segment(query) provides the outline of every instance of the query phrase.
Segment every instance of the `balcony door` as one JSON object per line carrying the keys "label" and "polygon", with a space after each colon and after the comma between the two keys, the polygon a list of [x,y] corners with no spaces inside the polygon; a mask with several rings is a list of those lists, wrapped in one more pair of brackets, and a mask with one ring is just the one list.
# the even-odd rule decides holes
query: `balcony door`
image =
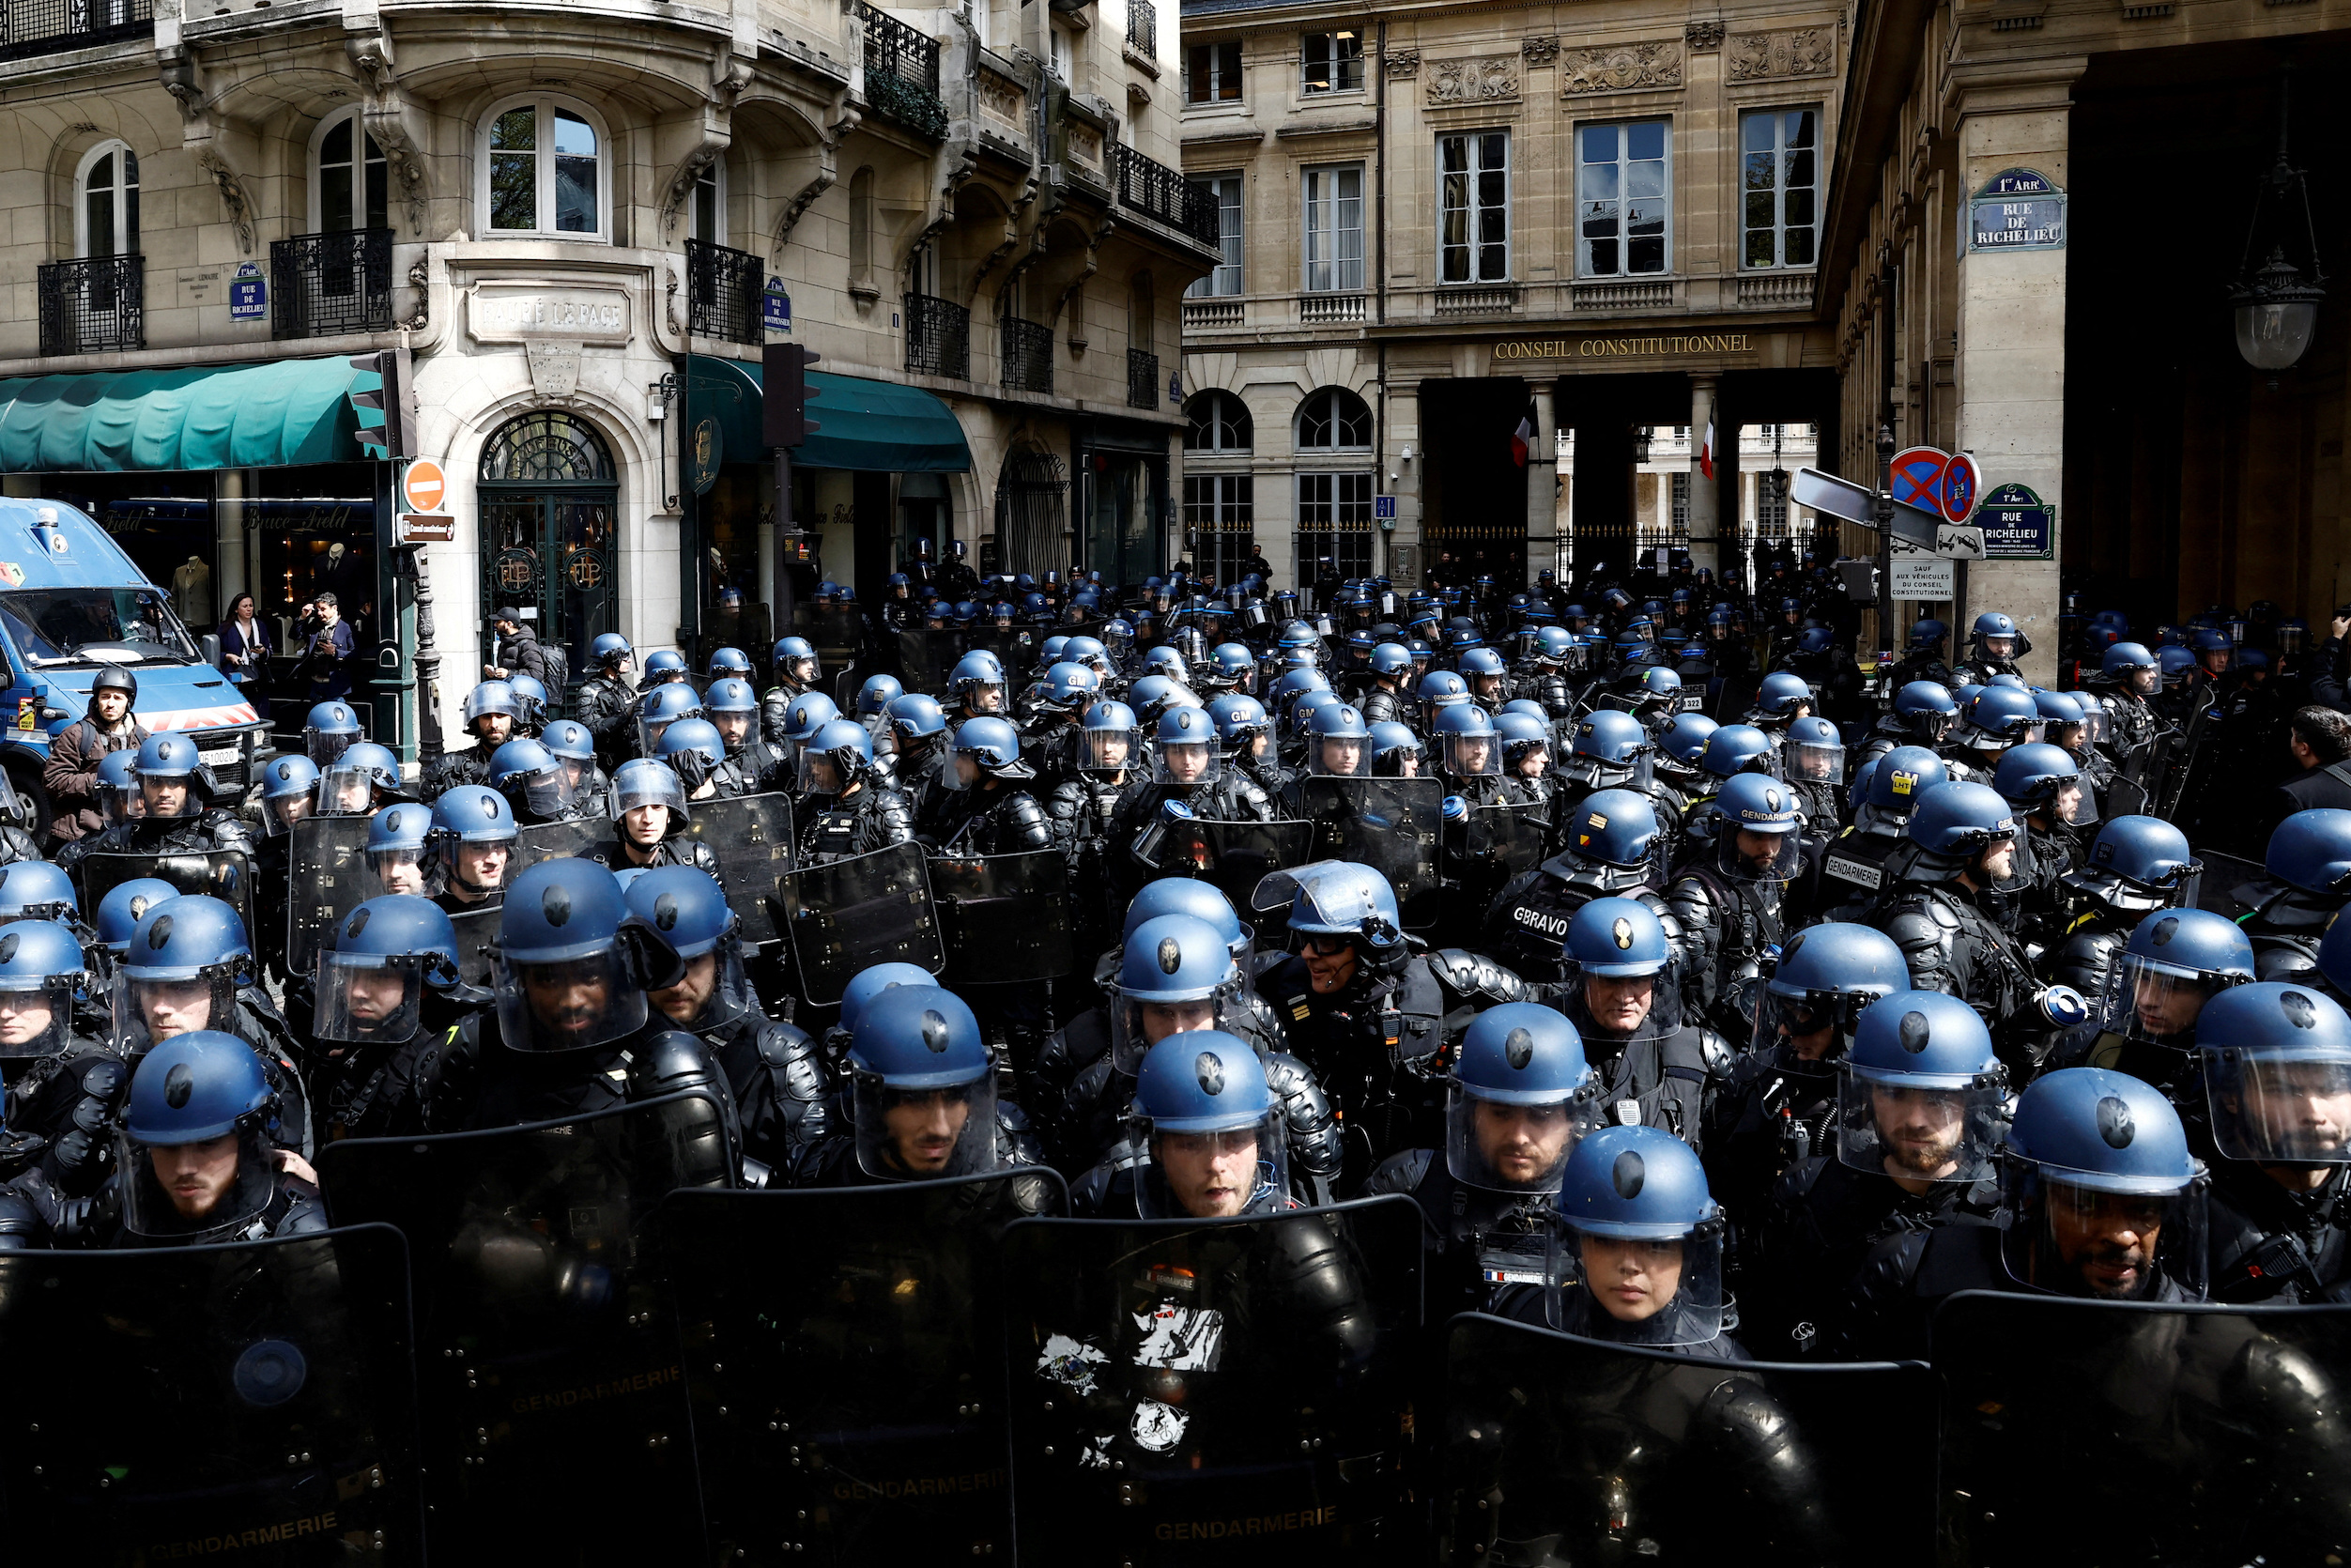
{"label": "balcony door", "polygon": [[66,297],[58,302],[69,326],[68,351],[84,352],[134,346],[141,339],[143,294],[140,264],[140,169],[137,156],[126,143],[111,140],[85,154],[77,173],[76,254],[80,264],[67,270],[57,284]]}
{"label": "balcony door", "polygon": [[593,428],[566,412],[551,410],[524,415],[500,427],[484,446],[477,486],[484,572],[480,606],[484,618],[501,605],[537,607],[537,631],[544,645],[563,645],[570,682],[583,680],[589,646],[597,634],[616,630],[618,473],[607,442]]}

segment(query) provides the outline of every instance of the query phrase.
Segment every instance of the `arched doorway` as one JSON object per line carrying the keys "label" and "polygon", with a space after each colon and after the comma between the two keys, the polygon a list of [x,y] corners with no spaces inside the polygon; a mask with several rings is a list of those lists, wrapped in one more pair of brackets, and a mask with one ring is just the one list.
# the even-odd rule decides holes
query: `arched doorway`
{"label": "arched doorway", "polygon": [[501,604],[538,607],[538,635],[552,653],[561,644],[572,682],[582,678],[590,643],[600,633],[616,629],[618,471],[608,446],[592,426],[561,410],[542,410],[516,417],[494,432],[483,449],[477,483],[483,567],[480,610],[484,617]]}

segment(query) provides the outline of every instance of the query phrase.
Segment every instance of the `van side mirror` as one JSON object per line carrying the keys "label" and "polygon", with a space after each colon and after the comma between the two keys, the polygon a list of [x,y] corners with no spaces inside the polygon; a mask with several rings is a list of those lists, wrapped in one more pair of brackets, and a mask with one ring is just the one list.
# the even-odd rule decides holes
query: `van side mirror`
{"label": "van side mirror", "polygon": [[207,633],[199,638],[200,652],[205,662],[226,672],[223,666],[221,639],[217,634]]}

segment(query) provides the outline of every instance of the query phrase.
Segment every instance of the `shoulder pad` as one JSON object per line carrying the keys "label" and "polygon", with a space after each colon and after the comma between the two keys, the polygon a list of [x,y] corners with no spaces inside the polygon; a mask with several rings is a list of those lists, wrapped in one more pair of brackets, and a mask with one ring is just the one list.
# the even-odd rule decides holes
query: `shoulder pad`
{"label": "shoulder pad", "polygon": [[84,1092],[91,1098],[111,1102],[129,1081],[129,1069],[126,1064],[110,1055],[90,1063],[81,1074],[80,1084]]}
{"label": "shoulder pad", "polygon": [[781,1068],[814,1057],[817,1053],[816,1041],[807,1032],[791,1023],[771,1022],[761,1025],[757,1034],[755,1043],[760,1059],[770,1068]]}
{"label": "shoulder pad", "polygon": [[1525,992],[1524,980],[1491,958],[1461,949],[1441,949],[1428,955],[1429,962],[1437,976],[1450,989],[1460,995],[1504,1002],[1519,999]]}
{"label": "shoulder pad", "polygon": [[1726,1038],[1713,1029],[1701,1026],[1695,1031],[1698,1053],[1710,1071],[1718,1076],[1729,1072],[1736,1060],[1736,1054]]}
{"label": "shoulder pad", "polygon": [[1436,1158],[1436,1151],[1425,1148],[1411,1148],[1400,1152],[1382,1161],[1364,1180],[1360,1195],[1366,1197],[1392,1193],[1410,1194],[1416,1191],[1427,1176]]}
{"label": "shoulder pad", "polygon": [[681,1030],[668,1029],[653,1034],[631,1049],[632,1077],[663,1094],[713,1085],[719,1079],[699,1037]]}

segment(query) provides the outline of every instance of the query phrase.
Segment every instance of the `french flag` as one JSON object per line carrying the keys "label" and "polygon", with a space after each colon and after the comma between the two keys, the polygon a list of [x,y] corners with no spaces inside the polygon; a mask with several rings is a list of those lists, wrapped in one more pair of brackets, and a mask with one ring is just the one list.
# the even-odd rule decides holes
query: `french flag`
{"label": "french flag", "polygon": [[1711,414],[1705,429],[1699,454],[1699,467],[1704,477],[1711,481],[1716,478],[1713,453],[1713,444],[1714,437],[1714,424]]}
{"label": "french flag", "polygon": [[1527,467],[1534,433],[1535,406],[1530,400],[1512,438],[1512,451],[1514,464],[1522,468]]}

